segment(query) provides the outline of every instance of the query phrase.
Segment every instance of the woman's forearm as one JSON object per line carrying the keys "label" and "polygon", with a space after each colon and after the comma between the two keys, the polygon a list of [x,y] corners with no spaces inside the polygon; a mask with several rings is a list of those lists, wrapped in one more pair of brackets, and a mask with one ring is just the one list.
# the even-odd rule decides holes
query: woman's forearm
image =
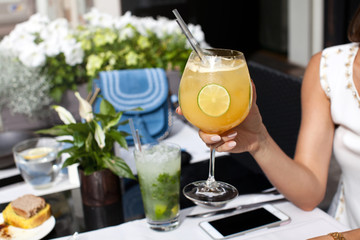
{"label": "woman's forearm", "polygon": [[325,186],[322,186],[313,173],[305,166],[297,162],[296,162],[285,154],[272,138],[264,127],[263,132],[259,135],[259,139],[256,146],[253,147],[250,153],[254,158],[262,169],[272,184],[290,201],[299,207],[305,210],[311,210],[317,206],[323,198],[325,193]]}

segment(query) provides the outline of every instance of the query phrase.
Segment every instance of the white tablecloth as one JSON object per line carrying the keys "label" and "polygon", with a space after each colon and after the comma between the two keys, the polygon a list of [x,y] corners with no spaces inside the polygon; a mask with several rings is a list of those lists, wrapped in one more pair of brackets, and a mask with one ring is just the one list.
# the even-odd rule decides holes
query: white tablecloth
{"label": "white tablecloth", "polygon": [[[84,233],[79,234],[78,240],[94,240],[103,239],[112,240],[110,239],[133,240],[141,239],[150,240],[174,240],[181,239],[212,240],[199,226],[199,222],[209,219],[213,219],[219,216],[204,218],[185,218],[187,214],[210,210],[197,206],[191,208],[185,209],[181,211],[181,225],[176,229],[169,232],[157,232],[150,229],[147,224],[145,219],[128,222],[120,225]],[[345,231],[349,229],[338,222],[324,212],[318,209],[308,212],[303,211],[288,202],[274,205],[291,217],[291,222],[287,225],[263,230],[232,238],[235,240],[243,240],[247,239],[252,240],[274,240],[280,239],[303,240],[312,237],[326,234],[330,232],[339,231]],[[257,197],[246,195],[248,196],[241,196],[230,203],[226,207],[236,206],[237,204],[253,202],[264,200],[269,196],[262,196],[264,199]],[[68,237],[58,239],[66,240]]]}

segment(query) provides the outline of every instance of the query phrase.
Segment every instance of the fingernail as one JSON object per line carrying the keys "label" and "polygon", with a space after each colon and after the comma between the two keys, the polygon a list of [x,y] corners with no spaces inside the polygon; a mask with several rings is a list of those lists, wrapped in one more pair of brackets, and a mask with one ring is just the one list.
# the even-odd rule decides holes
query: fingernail
{"label": "fingernail", "polygon": [[232,148],[236,146],[236,142],[234,141],[232,141],[228,143],[228,147]]}
{"label": "fingernail", "polygon": [[237,134],[237,132],[233,132],[228,135],[226,136],[229,138],[234,138]]}
{"label": "fingernail", "polygon": [[210,139],[212,140],[210,141],[217,142],[221,140],[221,137],[218,135],[214,135],[216,136],[212,136]]}

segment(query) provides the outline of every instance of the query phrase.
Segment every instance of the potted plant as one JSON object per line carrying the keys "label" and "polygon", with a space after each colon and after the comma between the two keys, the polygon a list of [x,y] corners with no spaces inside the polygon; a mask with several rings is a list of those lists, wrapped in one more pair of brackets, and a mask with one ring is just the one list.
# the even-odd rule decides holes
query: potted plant
{"label": "potted plant", "polygon": [[79,113],[83,120],[77,123],[71,113],[63,107],[57,105],[53,106],[64,124],[53,126],[52,128],[36,131],[40,134],[47,134],[55,136],[70,136],[70,139],[60,141],[71,144],[71,147],[62,150],[59,154],[68,153],[69,155],[62,167],[66,167],[73,164],[79,164],[79,174],[81,182],[81,189],[84,203],[87,205],[92,205],[96,206],[109,204],[119,200],[120,193],[119,177],[134,179],[135,178],[129,167],[121,157],[115,155],[113,149],[115,141],[122,147],[127,149],[127,143],[125,138],[128,134],[117,130],[118,125],[127,123],[121,121],[122,112],[116,112],[113,106],[106,100],[102,99],[99,113],[94,113],[91,104],[86,100],[82,98],[78,92],[74,93],[79,102]]}

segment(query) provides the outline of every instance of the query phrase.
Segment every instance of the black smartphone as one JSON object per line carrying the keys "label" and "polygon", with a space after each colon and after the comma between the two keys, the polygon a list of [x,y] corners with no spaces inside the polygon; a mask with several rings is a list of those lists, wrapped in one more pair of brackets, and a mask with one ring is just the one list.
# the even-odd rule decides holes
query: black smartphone
{"label": "black smartphone", "polygon": [[200,227],[208,233],[212,238],[217,240],[224,239],[244,234],[261,229],[266,228],[274,227],[289,223],[291,220],[291,218],[272,205],[267,204],[263,206],[255,209],[254,209],[218,219],[210,221],[206,221],[200,222]]}

